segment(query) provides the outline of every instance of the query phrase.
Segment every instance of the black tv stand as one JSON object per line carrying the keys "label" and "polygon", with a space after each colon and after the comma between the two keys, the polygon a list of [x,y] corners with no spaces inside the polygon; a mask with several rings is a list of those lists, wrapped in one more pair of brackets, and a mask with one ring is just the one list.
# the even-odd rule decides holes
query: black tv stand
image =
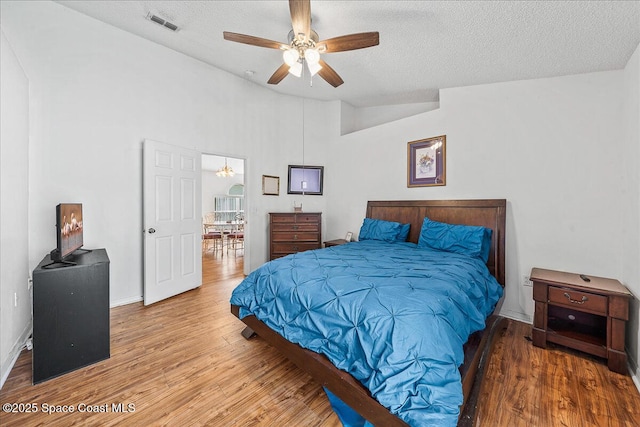
{"label": "black tv stand", "polygon": [[45,269],[55,268],[59,268],[78,265],[77,264],[77,263],[70,261],[61,260],[59,261],[51,261],[51,262],[41,266],[40,268]]}
{"label": "black tv stand", "polygon": [[33,272],[33,383],[35,384],[110,357],[109,274],[109,259],[105,249],[96,249],[89,253],[78,254],[72,259],[77,265],[67,265],[63,268],[42,268],[53,263],[48,254]]}
{"label": "black tv stand", "polygon": [[55,268],[59,268],[77,265],[79,263],[70,260],[76,255],[78,251],[82,251],[85,253],[77,255],[82,255],[93,252],[93,250],[82,248],[78,248],[73,252],[66,257],[65,258],[61,258],[57,249],[55,249],[50,252],[50,256],[51,262],[50,262],[39,267],[45,269]]}

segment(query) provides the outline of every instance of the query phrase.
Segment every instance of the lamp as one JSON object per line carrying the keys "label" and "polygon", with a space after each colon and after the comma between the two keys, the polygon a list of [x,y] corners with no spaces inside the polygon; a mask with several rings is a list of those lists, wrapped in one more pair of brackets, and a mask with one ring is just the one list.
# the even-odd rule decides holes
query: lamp
{"label": "lamp", "polygon": [[227,165],[227,159],[225,156],[225,163],[224,167],[221,168],[216,171],[216,175],[220,177],[231,177],[235,175],[235,173],[232,168]]}

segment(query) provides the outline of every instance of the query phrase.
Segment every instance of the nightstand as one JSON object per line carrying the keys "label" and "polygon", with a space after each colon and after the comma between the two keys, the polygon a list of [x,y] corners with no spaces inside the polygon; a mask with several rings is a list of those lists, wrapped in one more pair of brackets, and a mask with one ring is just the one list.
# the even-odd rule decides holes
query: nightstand
{"label": "nightstand", "polygon": [[535,302],[534,324],[532,331],[533,346],[546,348],[547,342],[552,342],[607,359],[609,370],[623,374],[627,374],[627,356],[625,352],[625,328],[629,315],[629,304],[632,294],[617,280],[537,268],[533,268],[530,275],[533,286],[533,295]]}
{"label": "nightstand", "polygon": [[325,241],[324,244],[325,248],[329,247],[336,246],[348,243],[347,240],[343,239],[334,239],[336,240]]}

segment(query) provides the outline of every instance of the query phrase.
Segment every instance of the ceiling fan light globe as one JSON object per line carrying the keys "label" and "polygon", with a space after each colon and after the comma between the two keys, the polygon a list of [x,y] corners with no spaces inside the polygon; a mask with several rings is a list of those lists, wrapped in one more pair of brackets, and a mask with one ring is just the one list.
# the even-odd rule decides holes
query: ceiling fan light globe
{"label": "ceiling fan light globe", "polygon": [[316,64],[318,63],[320,59],[320,55],[317,49],[311,48],[307,48],[304,53],[305,59],[309,64]]}
{"label": "ceiling fan light globe", "polygon": [[307,62],[307,66],[311,75],[313,76],[317,74],[322,68],[322,66],[318,63],[317,62],[315,63]]}
{"label": "ceiling fan light globe", "polygon": [[299,60],[299,54],[297,50],[295,49],[288,49],[283,52],[283,59],[285,63],[291,67],[292,66]]}
{"label": "ceiling fan light globe", "polygon": [[302,73],[302,64],[299,62],[295,62],[294,64],[290,66],[289,70],[289,74],[290,73],[297,77],[301,77]]}

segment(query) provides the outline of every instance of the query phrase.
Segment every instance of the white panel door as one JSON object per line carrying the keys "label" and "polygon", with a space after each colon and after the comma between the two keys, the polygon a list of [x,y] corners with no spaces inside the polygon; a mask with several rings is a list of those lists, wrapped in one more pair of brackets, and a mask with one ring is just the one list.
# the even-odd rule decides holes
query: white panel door
{"label": "white panel door", "polygon": [[143,201],[144,233],[144,304],[148,305],[200,286],[202,281],[201,235],[202,231],[201,214],[201,154],[196,151],[151,140],[145,140],[143,144]]}

